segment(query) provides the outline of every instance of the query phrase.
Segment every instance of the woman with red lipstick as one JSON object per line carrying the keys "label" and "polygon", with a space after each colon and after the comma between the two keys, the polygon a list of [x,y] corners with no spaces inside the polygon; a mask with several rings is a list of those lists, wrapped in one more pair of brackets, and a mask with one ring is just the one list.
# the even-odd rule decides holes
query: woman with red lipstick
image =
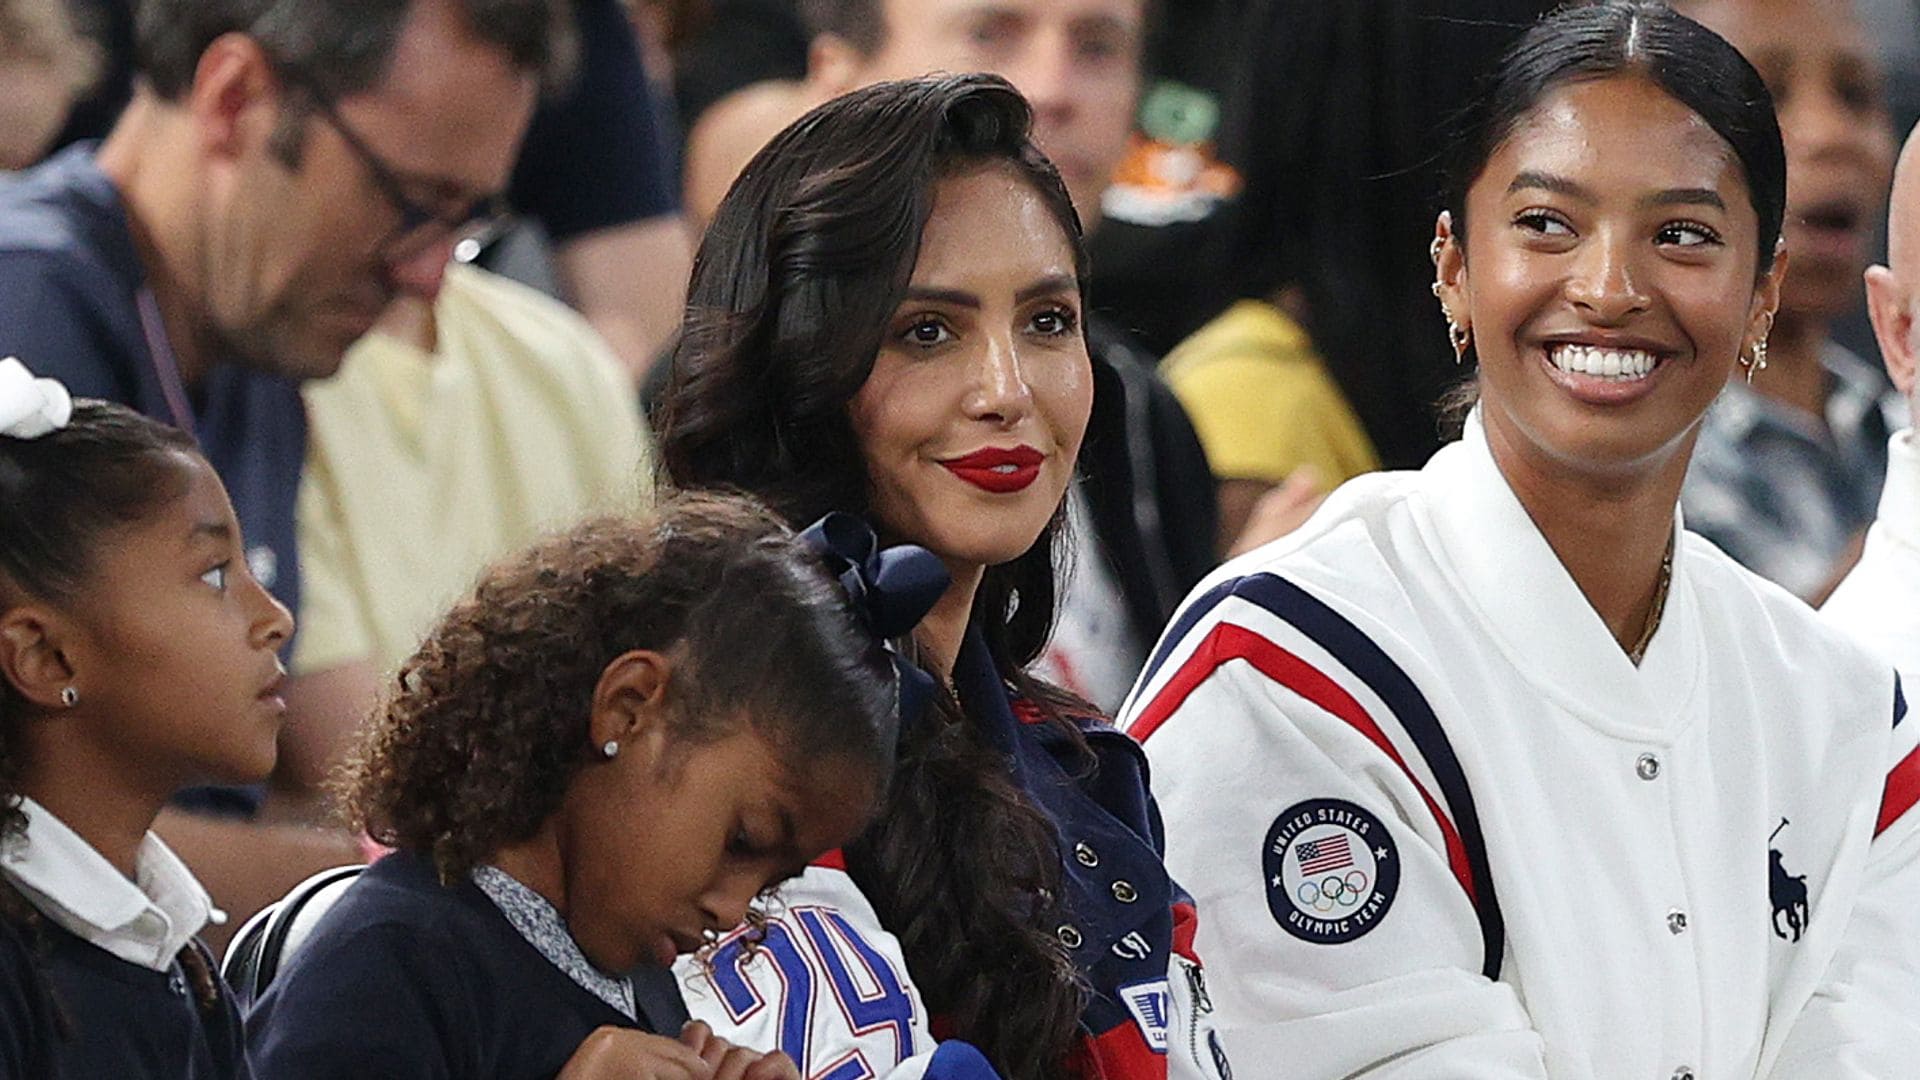
{"label": "woman with red lipstick", "polygon": [[1774,95],[1789,163],[1785,244],[1791,256],[1763,372],[1731,382],[1704,425],[1682,500],[1689,525],[1756,572],[1817,605],[1859,554],[1856,543],[1874,516],[1885,472],[1889,435],[1908,422],[1906,404],[1888,388],[1878,368],[1829,338],[1829,324],[1861,306],[1863,276],[1877,224],[1883,220],[1894,155],[1894,138],[1879,55],[1852,0],[1691,0],[1675,6],[1725,37],[1755,64]]}
{"label": "woman with red lipstick", "polygon": [[189,436],[114,404],[71,399],[57,381],[33,378],[17,359],[0,360],[0,1076],[12,1080],[77,1080],[94,1077],[219,1079],[248,1077],[237,1008],[197,935],[217,915],[204,888],[150,828],[165,802],[182,787],[205,783],[258,784],[272,771],[283,712],[277,652],[292,632],[292,619],[251,574],[226,490]]}
{"label": "woman with red lipstick", "polygon": [[[663,456],[674,484],[745,488],[799,521],[832,509],[866,514],[884,536],[928,547],[946,564],[953,584],[904,643],[928,677],[928,708],[904,715],[898,771],[878,820],[862,837],[784,889],[768,940],[795,944],[751,953],[723,946],[687,992],[689,1008],[735,1042],[785,1049],[809,1076],[839,1075],[837,1063],[858,1056],[868,1076],[915,1075],[933,1036],[972,1043],[1008,1079],[1218,1077],[1226,1070],[1206,1025],[1204,979],[1190,957],[1191,909],[1159,861],[1160,834],[1139,749],[1080,703],[1029,675],[1052,626],[1062,511],[1092,407],[1092,370],[1083,330],[1085,257],[1076,216],[1057,173],[1031,144],[1029,106],[1000,78],[961,75],[876,85],[823,105],[785,130],[749,165],[721,205],[699,252],[662,427]],[[884,975],[879,993],[847,984],[845,949]],[[804,910],[831,912],[832,941],[813,933]],[[904,969],[871,961],[900,954]]]}
{"label": "woman with red lipstick", "polygon": [[1661,4],[1612,0],[1564,7],[1528,30],[1490,76],[1453,146],[1452,183],[1435,230],[1436,293],[1453,348],[1478,362],[1478,400],[1461,437],[1418,472],[1360,478],[1339,489],[1303,531],[1222,568],[1170,628],[1125,712],[1129,730],[1145,742],[1166,820],[1170,869],[1195,887],[1221,1035],[1228,1053],[1297,1077],[1886,1077],[1912,1074],[1920,1043],[1920,735],[1892,672],[1818,622],[1804,605],[1683,529],[1675,508],[1701,420],[1731,374],[1764,350],[1787,261],[1776,249],[1786,197],[1785,155],[1765,84],[1731,45]]}

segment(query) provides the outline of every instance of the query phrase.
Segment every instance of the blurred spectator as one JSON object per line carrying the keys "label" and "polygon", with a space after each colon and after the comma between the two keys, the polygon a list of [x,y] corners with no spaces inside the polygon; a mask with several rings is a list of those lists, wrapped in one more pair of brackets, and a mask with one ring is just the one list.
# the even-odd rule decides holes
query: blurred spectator
{"label": "blurred spectator", "polygon": [[[1920,684],[1920,450],[1914,446],[1912,428],[1896,433],[1889,443],[1887,480],[1859,562],[1822,607],[1822,615],[1849,632],[1896,667],[1910,692]],[[1887,374],[1912,411],[1915,400],[1917,368],[1920,364],[1920,127],[1911,128],[1895,172],[1888,219],[1889,253],[1888,264],[1867,270],[1866,282],[1872,321]]]}
{"label": "blurred spectator", "polygon": [[1380,468],[1377,453],[1301,326],[1281,308],[1277,292],[1272,300],[1242,299],[1190,337],[1163,361],[1160,372],[1179,397],[1200,438],[1217,485],[1220,542],[1223,554],[1231,551],[1261,500],[1291,482],[1297,498],[1328,491],[1354,476]]}
{"label": "blurred spectator", "polygon": [[679,142],[668,111],[655,101],[633,25],[619,0],[572,0],[581,48],[577,78],[562,97],[542,105],[529,130],[508,192],[513,209],[539,223],[551,245],[560,294],[588,318],[638,381],[678,326],[691,259],[691,240],[679,210],[673,146]]}
{"label": "blurred spectator", "polygon": [[1525,28],[1557,4],[1549,0],[1251,0],[1235,35],[1237,77],[1225,105],[1221,150],[1246,186],[1233,225],[1235,252],[1224,260],[1238,272],[1238,295],[1265,300],[1289,282],[1298,287],[1300,319],[1386,466],[1417,467],[1439,446],[1434,404],[1461,377],[1428,288],[1434,277],[1423,237],[1431,237],[1441,185],[1437,161],[1452,120],[1469,98],[1477,79]]}
{"label": "blurred spectator", "polygon": [[708,9],[676,49],[675,81],[678,115],[689,132],[714,104],[745,87],[768,80],[799,81],[806,77],[810,37],[794,0],[709,0]]}
{"label": "blurred spectator", "polygon": [[[637,379],[677,326],[692,249],[678,206],[677,128],[671,104],[651,86],[634,27],[621,0],[570,0],[580,47],[577,78],[566,92],[542,104],[528,132],[509,192],[512,208],[533,221],[531,226],[500,231],[500,241],[482,255],[485,264],[569,301],[590,319]],[[103,137],[131,94],[133,0],[72,0],[109,59],[98,93],[79,106],[60,143]]]}
{"label": "blurred spectator", "polygon": [[23,169],[40,161],[68,117],[72,105],[99,77],[99,57],[91,42],[76,32],[63,0],[0,0],[0,78],[7,90],[0,98],[0,172]]}
{"label": "blurred spectator", "polygon": [[[728,133],[729,147],[736,155],[815,104],[868,83],[941,71],[990,71],[1008,78],[1032,103],[1037,142],[1058,167],[1087,229],[1099,228],[1101,197],[1127,150],[1140,86],[1148,0],[805,0],[801,8],[814,32],[806,81],[759,85],[750,124]],[[1095,368],[1095,402],[1081,461],[1083,478],[1068,500],[1077,546],[1049,654],[1042,660],[1048,675],[1103,708],[1117,707],[1164,621],[1187,590],[1215,563],[1215,506],[1204,454],[1177,399],[1155,375],[1155,360],[1095,311],[1086,322]],[[689,150],[690,179],[703,156],[701,132],[712,116],[701,119]],[[716,204],[732,175],[706,174]]]}
{"label": "blurred spectator", "polygon": [[103,139],[131,97],[134,60],[134,0],[61,0],[78,31],[93,44],[100,67],[87,92],[76,100],[49,152],[77,142]]}
{"label": "blurred spectator", "polygon": [[[384,5],[144,0],[139,26],[140,88],[102,146],[73,146],[0,190],[0,354],[16,354],[81,395],[121,401],[193,432],[231,493],[254,574],[297,614],[302,591],[293,514],[307,430],[296,381],[330,374],[396,295],[430,298],[438,291],[455,237],[498,199],[539,88],[565,50],[553,0],[471,5],[455,0],[390,0]],[[159,828],[229,912],[243,916],[316,869],[352,859],[356,849],[345,835],[171,812]],[[295,679],[285,688],[291,715],[269,815],[310,819],[320,814],[319,776],[327,762],[304,759],[301,715],[329,716],[321,686]],[[261,793],[221,790],[198,799],[200,808],[248,817],[261,811]]]}
{"label": "blurred spectator", "polygon": [[1228,263],[1231,220],[1220,211],[1241,189],[1240,175],[1221,160],[1218,147],[1225,93],[1232,84],[1230,64],[1222,61],[1235,53],[1234,37],[1247,0],[1156,0],[1144,63],[1145,83],[1129,150],[1103,196],[1103,227],[1090,240],[1095,308],[1124,327],[1155,356],[1167,353],[1234,300]]}
{"label": "blurred spectator", "polygon": [[433,303],[412,296],[396,299],[373,332],[352,346],[337,376],[303,385],[311,432],[296,521],[305,578],[301,626],[290,666],[293,675],[332,682],[342,714],[331,723],[308,723],[313,737],[334,739],[307,756],[337,762],[346,736],[374,703],[377,683],[391,676],[435,621],[489,561],[593,510],[614,512],[638,506],[652,479],[635,397],[623,366],[577,313],[539,292],[474,267],[454,264]]}
{"label": "blurred spectator", "polygon": [[1775,100],[1788,156],[1789,184],[1784,243],[1790,259],[1776,320],[1767,341],[1767,367],[1730,384],[1704,421],[1682,499],[1686,523],[1753,570],[1818,604],[1857,558],[1860,537],[1874,515],[1886,467],[1889,435],[1905,423],[1903,404],[1873,365],[1830,339],[1830,322],[1862,302],[1862,278],[1887,201],[1895,147],[1880,60],[1850,0],[1689,0],[1677,6],[1738,46],[1766,80]]}

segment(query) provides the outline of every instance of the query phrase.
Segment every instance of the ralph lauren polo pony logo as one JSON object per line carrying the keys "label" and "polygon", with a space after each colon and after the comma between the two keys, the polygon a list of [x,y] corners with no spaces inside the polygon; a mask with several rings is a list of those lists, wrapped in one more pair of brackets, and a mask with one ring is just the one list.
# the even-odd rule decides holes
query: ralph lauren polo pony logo
{"label": "ralph lauren polo pony logo", "polygon": [[[1790,875],[1785,867],[1781,850],[1770,846],[1769,892],[1773,911],[1772,920],[1773,932],[1783,940],[1798,942],[1809,921],[1808,894],[1805,875]],[[1784,817],[1769,838],[1769,845],[1790,822]]]}

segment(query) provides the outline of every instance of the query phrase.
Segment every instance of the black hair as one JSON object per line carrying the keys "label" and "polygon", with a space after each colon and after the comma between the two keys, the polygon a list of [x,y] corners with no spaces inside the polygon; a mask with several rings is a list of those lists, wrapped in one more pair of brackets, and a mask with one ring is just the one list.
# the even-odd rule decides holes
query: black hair
{"label": "black hair", "polygon": [[[296,71],[332,99],[370,90],[384,79],[408,16],[420,0],[139,0],[135,44],[135,68],[164,100],[179,100],[190,89],[202,54],[213,41],[227,33],[243,33],[255,39],[273,62]],[[453,0],[474,37],[503,51],[515,67],[535,74],[550,88],[565,79],[571,67],[575,45],[570,0]]]}
{"label": "black hair", "polygon": [[[188,480],[181,456],[199,456],[191,436],[118,404],[80,398],[67,425],[35,439],[0,436],[0,560],[0,604],[9,605],[31,599],[59,604],[71,601],[84,590],[106,537],[142,521],[157,507],[183,494]],[[29,715],[29,705],[10,681],[0,680],[0,840],[17,835],[25,825],[18,806],[17,778],[19,766],[16,731]]]}
{"label": "black hair", "polygon": [[778,747],[801,778],[814,762],[832,760],[871,770],[876,801],[890,773],[897,728],[892,665],[816,552],[758,503],[737,496],[683,495],[664,502],[644,520],[610,517],[584,522],[493,565],[406,662],[345,783],[354,818],[382,843],[430,856],[444,880],[457,880],[500,847],[532,836],[558,810],[575,773],[600,757],[588,733],[594,692],[607,665],[624,653],[645,648],[675,657],[672,723],[676,742],[691,746],[727,736],[745,725]]}
{"label": "black hair", "polygon": [[[869,513],[870,479],[847,408],[871,372],[888,325],[908,286],[939,180],[984,166],[1009,169],[1039,194],[1071,246],[1082,290],[1087,276],[1079,223],[1058,173],[1031,142],[1031,109],[1010,85],[996,76],[966,74],[878,84],[823,104],[780,133],[750,162],[720,205],[696,257],[686,315],[663,404],[662,455],[669,478],[680,487],[730,487],[752,492],[798,523],[832,510]],[[882,817],[847,853],[849,871],[901,944],[930,1009],[950,1019],[1011,1080],[1056,1076],[1078,1023],[1082,991],[1076,969],[1051,930],[1062,865],[1056,832],[955,700],[942,695],[939,714],[911,731]],[[970,615],[1002,677],[1030,699],[1057,707],[1069,702],[1024,671],[1044,647],[1054,616],[1055,550],[1065,519],[1058,512],[1028,552],[984,572]]]}
{"label": "black hair", "polygon": [[1644,77],[1700,117],[1730,146],[1740,165],[1757,218],[1757,275],[1764,275],[1773,264],[1785,212],[1787,163],[1773,101],[1762,77],[1735,47],[1705,27],[1655,0],[1593,0],[1563,6],[1541,20],[1517,41],[1483,82],[1481,93],[1451,144],[1445,198],[1456,234],[1464,241],[1467,229],[1466,192],[1496,151],[1547,95],[1568,84],[1617,76]]}
{"label": "black hair", "polygon": [[[112,534],[134,527],[161,506],[183,495],[189,481],[185,460],[200,457],[196,442],[184,432],[114,403],[79,398],[66,425],[31,440],[0,435],[0,559],[0,610],[28,600],[67,604],[84,591],[103,544]],[[31,706],[9,680],[0,679],[0,846],[21,841],[26,825],[18,784],[21,767],[17,732],[29,721]],[[36,967],[50,945],[44,918],[11,884],[0,884],[0,926],[26,949]],[[197,942],[189,942],[176,958],[191,982],[199,1007],[208,1015],[221,1006],[211,960]],[[51,983],[36,970],[35,1000],[51,1033],[60,1040],[80,1037],[79,1021],[64,1007]],[[36,1046],[28,1052],[43,1055],[48,1049]]]}

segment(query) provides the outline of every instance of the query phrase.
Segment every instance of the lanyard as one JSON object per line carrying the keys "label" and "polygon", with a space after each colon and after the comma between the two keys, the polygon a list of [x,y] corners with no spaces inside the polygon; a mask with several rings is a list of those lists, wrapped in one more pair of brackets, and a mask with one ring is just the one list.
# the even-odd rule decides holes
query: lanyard
{"label": "lanyard", "polygon": [[137,303],[149,357],[175,426],[197,439],[193,412],[174,352],[167,337],[155,296],[150,288],[143,286],[137,292]]}

